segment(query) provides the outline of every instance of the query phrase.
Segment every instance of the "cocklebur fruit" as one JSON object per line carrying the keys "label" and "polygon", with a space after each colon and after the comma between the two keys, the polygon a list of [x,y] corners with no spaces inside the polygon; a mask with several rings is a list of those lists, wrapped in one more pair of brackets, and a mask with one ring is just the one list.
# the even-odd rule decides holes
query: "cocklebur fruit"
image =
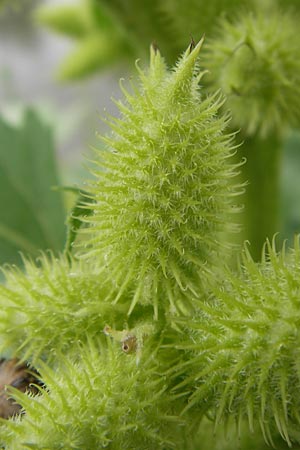
{"label": "cocklebur fruit", "polygon": [[101,138],[106,145],[106,149],[98,153],[93,170],[95,177],[89,188],[94,200],[93,214],[86,219],[88,226],[84,230],[83,244],[78,253],[85,257],[97,258],[109,272],[119,291],[118,295],[110,299],[116,303],[124,291],[130,291],[132,300],[127,309],[129,316],[137,304],[152,304],[155,319],[162,312],[185,314],[193,308],[193,297],[199,297],[206,286],[211,273],[215,274],[224,263],[232,247],[222,238],[224,233],[237,230],[231,215],[238,209],[233,199],[241,189],[232,179],[236,174],[238,166],[229,159],[234,151],[233,135],[223,133],[230,118],[218,114],[223,101],[219,93],[206,97],[202,95],[199,83],[203,74],[198,69],[198,58],[202,41],[195,46],[193,42],[172,70],[168,70],[157,48],[152,46],[149,70],[144,71],[137,66],[139,74],[139,85],[133,83],[131,94],[122,86],[125,102],[117,101],[122,117],[108,119],[112,134]]}
{"label": "cocklebur fruit", "polygon": [[164,378],[157,375],[159,368],[151,356],[151,350],[140,364],[136,364],[135,356],[126,354],[113,342],[101,344],[96,342],[77,346],[77,351],[64,356],[60,353],[55,370],[41,363],[39,369],[47,388],[37,396],[26,395],[13,390],[12,395],[23,407],[27,413],[21,418],[2,422],[0,442],[8,450],[20,450],[25,448],[72,449],[94,449],[98,448],[151,450],[176,448],[180,443],[181,431],[184,421],[173,413],[172,405],[166,394]]}
{"label": "cocklebur fruit", "polygon": [[205,66],[211,71],[210,80],[212,90],[220,88],[227,97],[226,107],[232,112],[232,125],[247,135],[254,135],[258,134],[262,137],[266,137],[272,134],[279,135],[288,127],[298,126],[300,119],[300,59],[299,18],[296,13],[292,15],[289,11],[282,12],[273,6],[267,14],[263,11],[251,12],[247,14],[241,14],[233,20],[225,20],[221,21],[216,37],[210,39],[205,57]]}
{"label": "cocklebur fruit", "polygon": [[[272,444],[276,428],[284,440],[290,445],[294,440],[299,443],[299,394],[300,378],[299,374],[300,354],[299,326],[300,316],[299,302],[300,278],[300,240],[297,236],[293,250],[277,252],[274,244],[267,243],[261,263],[255,263],[246,248],[242,262],[242,270],[240,275],[229,273],[222,289],[216,289],[215,299],[204,305],[198,315],[186,321],[186,342],[175,346],[185,352],[186,362],[174,367],[174,374],[184,373],[184,381],[178,384],[175,392],[190,391],[186,410],[199,407],[202,414],[208,412],[214,419],[217,427],[229,417],[234,418],[238,423],[247,420],[251,430],[259,425],[267,443]],[[181,318],[181,326],[185,319]]]}
{"label": "cocklebur fruit", "polygon": [[[34,363],[39,357],[43,357],[47,360],[55,360],[57,353],[68,351],[79,342],[85,342],[87,338],[98,337],[103,334],[103,329],[106,323],[112,323],[116,326],[124,326],[127,309],[121,302],[115,306],[104,301],[108,294],[114,287],[108,283],[104,273],[100,274],[96,264],[90,264],[82,261],[68,260],[64,257],[56,258],[52,255],[42,255],[36,263],[25,259],[24,264],[25,268],[24,272],[16,268],[8,267],[4,270],[6,281],[0,285],[0,351],[7,356],[17,356]],[[147,311],[143,310],[143,316],[147,318]]]}

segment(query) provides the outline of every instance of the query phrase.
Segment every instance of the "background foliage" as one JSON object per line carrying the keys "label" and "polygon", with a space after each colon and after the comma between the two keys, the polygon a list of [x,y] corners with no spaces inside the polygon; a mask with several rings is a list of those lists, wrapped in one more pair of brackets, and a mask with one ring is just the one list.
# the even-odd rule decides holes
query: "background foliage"
{"label": "background foliage", "polygon": [[7,263],[21,264],[19,251],[36,257],[41,250],[52,249],[56,251],[62,250],[65,237],[65,230],[64,226],[65,214],[64,203],[61,193],[54,191],[50,188],[59,184],[54,151],[53,137],[50,129],[42,123],[38,116],[33,111],[27,110],[23,122],[19,127],[10,125],[2,119],[0,123],[0,169],[1,177],[0,198],[2,209],[0,231],[0,259],[2,264]]}

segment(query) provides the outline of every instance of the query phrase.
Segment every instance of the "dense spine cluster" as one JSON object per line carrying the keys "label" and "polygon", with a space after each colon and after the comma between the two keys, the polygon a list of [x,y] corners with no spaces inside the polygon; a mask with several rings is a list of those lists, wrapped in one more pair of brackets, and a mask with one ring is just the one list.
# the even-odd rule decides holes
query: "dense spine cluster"
{"label": "dense spine cluster", "polygon": [[[149,71],[144,71],[138,65],[139,85],[132,83],[132,93],[122,87],[126,101],[117,101],[122,117],[108,120],[112,133],[102,138],[107,147],[98,154],[93,171],[95,177],[85,195],[90,197],[82,207],[91,211],[83,219],[85,225],[76,243],[76,253],[59,258],[42,256],[37,263],[25,262],[24,272],[11,268],[3,269],[7,280],[0,287],[0,350],[10,356],[26,359],[35,366],[44,383],[38,395],[20,393],[17,389],[5,388],[23,408],[24,414],[2,422],[0,445],[7,450],[108,448],[114,450],[186,449],[227,448],[222,438],[207,442],[213,423],[218,436],[228,424],[231,449],[239,432],[243,433],[242,448],[265,449],[265,441],[282,449],[299,442],[300,406],[299,343],[300,241],[296,238],[294,250],[277,252],[274,245],[267,243],[262,261],[256,264],[245,249],[239,274],[224,266],[233,247],[227,233],[236,231],[231,215],[240,209],[233,202],[242,187],[233,181],[238,167],[230,159],[234,151],[233,135],[224,134],[229,118],[220,114],[223,101],[219,93],[204,97],[199,86],[203,74],[198,70],[198,57],[202,42],[197,45],[193,42],[173,70],[168,70],[157,48],[152,45]],[[269,128],[262,124],[262,132]]]}
{"label": "dense spine cluster", "polygon": [[[126,290],[132,291],[132,301],[128,313],[132,312],[136,304],[153,304],[155,318],[159,316],[159,308],[167,311],[185,313],[190,309],[193,297],[197,297],[208,278],[209,273],[224,263],[228,238],[226,244],[221,236],[236,229],[231,217],[238,209],[232,198],[238,193],[237,183],[233,184],[232,179],[236,173],[236,166],[229,160],[233,152],[233,136],[223,134],[229,118],[218,114],[223,101],[219,94],[205,98],[201,94],[199,83],[203,74],[198,69],[198,56],[202,42],[195,46],[191,45],[179,61],[174,70],[168,70],[158,50],[152,46],[149,72],[139,69],[139,86],[133,85],[134,93],[130,93],[122,87],[126,102],[116,102],[122,114],[121,119],[110,119],[109,124],[113,131],[112,135],[102,138],[107,146],[105,151],[99,152],[94,173],[96,180],[90,189],[95,201],[93,214],[89,218],[82,254],[99,258],[110,273],[119,290],[119,296]],[[222,263],[218,260],[222,254]]]}
{"label": "dense spine cluster", "polygon": [[[99,269],[96,264],[91,265],[73,261],[71,267],[65,258],[56,259],[52,256],[42,255],[37,265],[29,261],[25,261],[25,272],[11,268],[5,270],[6,280],[5,285],[0,285],[0,328],[1,338],[0,343],[1,353],[8,356],[11,354],[34,361],[41,357],[48,360],[55,360],[57,353],[68,351],[76,342],[86,342],[87,336],[91,338],[100,336],[104,327],[107,322],[122,326],[126,310],[120,303],[117,307],[103,301],[113,287],[105,282],[105,278],[99,276]],[[118,322],[116,316],[120,317]]]}
{"label": "dense spine cluster", "polygon": [[293,250],[286,255],[284,250],[277,254],[274,245],[267,244],[267,250],[260,264],[255,264],[246,250],[243,261],[243,270],[241,276],[229,274],[223,289],[216,292],[214,300],[204,306],[197,316],[187,322],[186,331],[190,341],[177,347],[191,352],[187,362],[175,371],[177,377],[181,369],[185,371],[184,381],[176,387],[181,390],[189,389],[194,384],[186,409],[198,406],[203,413],[209,411],[214,418],[217,427],[231,416],[240,424],[247,418],[250,430],[259,425],[267,443],[273,444],[274,429],[277,428],[283,439],[290,445],[294,439],[299,440],[299,396],[300,378],[299,373],[300,353],[299,324],[300,318],[299,299],[300,251],[298,238]]}
{"label": "dense spine cluster", "polygon": [[183,420],[173,415],[172,409],[165,393],[164,380],[157,377],[158,366],[152,362],[150,353],[142,365],[137,365],[135,355],[125,355],[112,341],[105,344],[96,341],[77,346],[76,352],[67,356],[59,355],[60,366],[54,370],[40,363],[41,375],[47,387],[37,396],[24,395],[13,389],[13,394],[26,410],[26,415],[4,423],[1,433],[0,442],[8,450],[41,449],[93,449],[108,448],[113,450],[138,448],[140,450],[173,449],[175,439],[180,442],[180,428],[183,424]]}
{"label": "dense spine cluster", "polygon": [[[236,165],[228,161],[233,152],[233,136],[223,134],[229,118],[218,115],[223,100],[217,95],[202,99],[199,88],[201,77],[197,61],[202,42],[196,46],[192,43],[173,71],[168,70],[158,50],[152,46],[150,67],[147,73],[138,68],[140,85],[132,94],[123,89],[127,101],[118,103],[122,115],[121,119],[111,119],[112,134],[103,138],[108,147],[100,156],[95,172],[97,177],[90,190],[93,201],[87,204],[94,212],[85,218],[87,224],[77,245],[77,258],[44,256],[36,263],[26,260],[24,272],[10,268],[4,270],[6,281],[0,288],[1,320],[1,350],[31,362],[40,372],[46,387],[38,396],[27,395],[11,389],[13,396],[26,412],[25,418],[16,417],[6,423],[0,438],[5,449],[32,448],[92,448],[108,446],[112,448],[171,448],[191,442],[181,413],[185,402],[168,394],[174,382],[163,374],[176,362],[178,351],[162,358],[160,350],[168,313],[185,313],[197,304],[193,299],[205,294],[204,287],[211,271],[221,268],[229,249],[222,235],[236,227],[227,220],[236,209],[231,198],[240,190],[230,181],[236,173]],[[77,421],[75,411],[80,411],[81,415]],[[221,254],[225,257],[219,263],[218,258]]]}

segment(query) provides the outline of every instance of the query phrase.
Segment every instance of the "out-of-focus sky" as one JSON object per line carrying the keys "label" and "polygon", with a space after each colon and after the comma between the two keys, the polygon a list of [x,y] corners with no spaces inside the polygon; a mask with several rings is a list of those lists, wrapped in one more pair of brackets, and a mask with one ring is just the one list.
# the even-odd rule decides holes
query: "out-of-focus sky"
{"label": "out-of-focus sky", "polygon": [[[76,174],[84,159],[82,154],[87,154],[89,145],[96,145],[95,132],[106,129],[99,119],[103,112],[104,108],[115,111],[110,98],[119,95],[118,80],[121,74],[110,71],[104,72],[84,81],[68,83],[60,83],[55,80],[55,70],[65,54],[72,49],[72,41],[44,29],[33,20],[32,13],[37,5],[44,3],[55,4],[62,4],[60,0],[23,0],[18,8],[8,5],[0,15],[0,114],[4,115],[11,120],[17,120],[23,107],[30,105],[41,110],[47,121],[54,124],[58,154],[63,174],[64,181],[76,181]],[[76,3],[76,0],[63,0],[63,3]]]}

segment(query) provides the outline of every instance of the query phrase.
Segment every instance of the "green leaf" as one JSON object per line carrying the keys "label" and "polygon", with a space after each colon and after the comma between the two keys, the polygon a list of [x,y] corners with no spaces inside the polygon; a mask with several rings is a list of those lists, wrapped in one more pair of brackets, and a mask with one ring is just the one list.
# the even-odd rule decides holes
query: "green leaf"
{"label": "green leaf", "polygon": [[7,263],[21,264],[20,252],[34,257],[38,255],[40,249],[49,249],[56,251],[63,249],[65,237],[65,228],[64,224],[65,214],[62,194],[51,190],[51,186],[59,184],[53,146],[53,137],[50,129],[42,123],[37,115],[32,110],[26,110],[23,123],[20,127],[15,127],[7,123],[0,116],[0,264]]}
{"label": "green leaf", "polygon": [[39,22],[57,32],[73,37],[82,37],[88,33],[91,25],[89,18],[85,10],[87,8],[82,8],[81,5],[74,5],[48,6],[42,5],[37,11],[35,16]]}
{"label": "green leaf", "polygon": [[71,5],[67,4],[57,5],[42,5],[38,7],[35,13],[35,16],[38,22],[55,32],[77,39],[79,39],[93,33],[95,31],[99,31],[108,30],[109,32],[115,28],[114,22],[99,3],[99,0],[83,0]]}
{"label": "green leaf", "polygon": [[62,81],[79,79],[88,75],[99,69],[108,66],[122,57],[125,50],[122,43],[117,35],[103,33],[101,32],[97,32],[79,41],[75,48],[64,60],[60,66],[58,72],[58,78]]}

